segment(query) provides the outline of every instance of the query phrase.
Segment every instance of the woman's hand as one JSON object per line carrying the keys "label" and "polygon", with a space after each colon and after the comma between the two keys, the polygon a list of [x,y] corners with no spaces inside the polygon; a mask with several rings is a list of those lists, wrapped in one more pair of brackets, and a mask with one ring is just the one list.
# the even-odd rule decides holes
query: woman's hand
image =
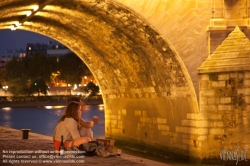
{"label": "woman's hand", "polygon": [[99,121],[99,117],[97,116],[93,116],[92,120],[94,124],[97,124]]}
{"label": "woman's hand", "polygon": [[97,116],[93,116],[92,120],[90,121],[86,121],[81,118],[80,120],[80,124],[84,127],[87,128],[91,128],[95,125],[93,124],[97,124],[99,121],[99,117]]}

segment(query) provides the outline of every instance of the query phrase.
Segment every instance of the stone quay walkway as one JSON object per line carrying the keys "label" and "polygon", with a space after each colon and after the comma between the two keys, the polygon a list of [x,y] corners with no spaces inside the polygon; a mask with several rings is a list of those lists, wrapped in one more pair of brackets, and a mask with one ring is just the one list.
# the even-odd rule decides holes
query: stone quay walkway
{"label": "stone quay walkway", "polygon": [[29,139],[23,139],[23,131],[14,129],[0,126],[0,166],[27,166],[59,166],[63,165],[72,166],[94,166],[92,165],[99,166],[171,166],[168,164],[162,163],[155,161],[123,153],[120,157],[116,157],[116,156],[104,158],[97,156],[87,157],[89,156],[80,156],[80,158],[73,157],[69,158],[54,158],[59,156],[56,156],[53,152],[53,146],[52,137],[30,132],[29,133]]}

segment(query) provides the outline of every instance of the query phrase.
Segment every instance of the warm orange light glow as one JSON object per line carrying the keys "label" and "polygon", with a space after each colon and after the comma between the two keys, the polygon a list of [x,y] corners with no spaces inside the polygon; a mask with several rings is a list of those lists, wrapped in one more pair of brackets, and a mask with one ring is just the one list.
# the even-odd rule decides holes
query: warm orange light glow
{"label": "warm orange light glow", "polygon": [[39,8],[38,4],[37,6],[34,6],[33,9],[35,11],[37,11]]}
{"label": "warm orange light glow", "polygon": [[103,111],[104,110],[104,106],[105,105],[101,104],[99,105],[98,106],[100,111]]}
{"label": "warm orange light glow", "polygon": [[45,106],[46,110],[47,109],[60,108],[64,108],[66,106]]}
{"label": "warm orange light glow", "polygon": [[49,10],[54,10],[59,8],[60,7],[56,7],[52,5],[47,5],[42,9]]}
{"label": "warm orange light glow", "polygon": [[32,23],[28,21],[26,21],[22,24],[25,25],[31,25]]}
{"label": "warm orange light glow", "polygon": [[29,16],[33,13],[30,11],[26,11],[25,14],[26,12],[26,16]]}
{"label": "warm orange light glow", "polygon": [[17,27],[23,25],[18,21],[16,22],[15,23],[15,24]]}
{"label": "warm orange light glow", "polygon": [[2,109],[5,111],[10,111],[11,109],[11,107],[3,107]]}
{"label": "warm orange light glow", "polygon": [[16,30],[15,26],[13,24],[12,26],[11,24],[10,29],[14,31],[15,30]]}

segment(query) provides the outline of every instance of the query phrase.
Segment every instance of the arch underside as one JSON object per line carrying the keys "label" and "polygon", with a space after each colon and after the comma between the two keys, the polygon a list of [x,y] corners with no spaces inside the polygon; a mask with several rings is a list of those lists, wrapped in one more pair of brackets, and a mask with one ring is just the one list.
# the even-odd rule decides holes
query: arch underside
{"label": "arch underside", "polygon": [[[176,149],[183,149],[179,146],[181,142],[177,133],[178,126],[181,126],[182,120],[186,119],[188,114],[197,112],[198,108],[195,93],[188,74],[183,63],[165,39],[142,18],[137,14],[120,4],[110,1],[108,3],[102,2],[99,3],[90,1],[66,0],[55,0],[46,6],[27,21],[22,24],[18,29],[36,32],[54,39],[65,45],[78,55],[90,69],[98,83],[102,91],[105,107],[105,131],[106,137],[114,138],[121,141],[127,141],[132,140],[138,143],[145,143],[151,145],[159,144]],[[0,3],[0,29],[4,29],[9,28],[12,23],[25,17],[22,12],[29,6],[33,4],[41,3],[41,0],[7,0]]]}

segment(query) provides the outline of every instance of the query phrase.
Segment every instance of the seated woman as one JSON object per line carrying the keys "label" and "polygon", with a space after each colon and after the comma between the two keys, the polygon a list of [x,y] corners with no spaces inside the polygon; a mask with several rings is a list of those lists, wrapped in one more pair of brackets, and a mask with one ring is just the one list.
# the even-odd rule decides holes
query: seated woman
{"label": "seated woman", "polygon": [[60,143],[61,139],[61,136],[63,136],[64,144],[65,147],[70,147],[72,146],[72,142],[74,139],[74,146],[78,146],[83,143],[87,143],[88,142],[92,139],[86,136],[82,137],[81,138],[79,130],[81,127],[80,120],[81,122],[81,114],[82,110],[81,105],[82,103],[80,102],[72,101],[70,102],[69,102],[66,108],[64,113],[59,120],[54,132],[54,137],[53,135],[54,143],[54,148],[55,150],[59,150]]}
{"label": "seated woman", "polygon": [[[99,117],[95,116],[93,117],[91,121],[87,121],[81,118],[81,114],[80,116],[80,126],[79,130],[81,138],[82,137],[89,137],[92,141],[93,139],[93,133],[92,128],[96,123],[97,125],[99,121]],[[82,113],[84,112],[83,108],[85,104],[82,100],[82,98],[77,96],[73,96],[67,99],[67,104],[69,104],[71,102],[76,101],[74,102],[79,102],[79,103],[81,102]]]}
{"label": "seated woman", "polygon": [[[66,108],[64,113],[59,120],[54,132],[53,141],[54,139],[54,150],[57,151],[59,150],[61,140],[61,136],[63,136],[64,146],[65,147],[72,147],[72,144],[77,147],[82,144],[87,143],[92,140],[91,139],[90,137],[94,137],[91,128],[92,128],[94,124],[98,123],[99,119],[98,117],[93,117],[92,121],[88,122],[81,119],[82,109],[82,103],[79,97],[79,100],[75,99],[68,100],[68,104]],[[110,156],[110,154],[104,150],[103,146],[99,146],[96,150],[98,156],[106,157]]]}

